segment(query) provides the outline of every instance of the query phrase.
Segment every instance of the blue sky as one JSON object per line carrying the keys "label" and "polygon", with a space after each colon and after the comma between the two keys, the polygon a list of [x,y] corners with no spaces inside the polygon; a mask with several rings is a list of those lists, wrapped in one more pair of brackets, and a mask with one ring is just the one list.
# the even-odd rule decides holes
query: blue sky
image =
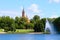
{"label": "blue sky", "polygon": [[25,12],[28,17],[31,18],[35,15],[39,15],[42,19],[43,18],[47,17],[45,18],[50,17],[50,18],[59,17],[60,15],[60,0],[0,0],[0,16],[8,16],[13,17],[13,18],[17,16],[20,17],[21,15],[21,13],[24,6],[24,8]]}

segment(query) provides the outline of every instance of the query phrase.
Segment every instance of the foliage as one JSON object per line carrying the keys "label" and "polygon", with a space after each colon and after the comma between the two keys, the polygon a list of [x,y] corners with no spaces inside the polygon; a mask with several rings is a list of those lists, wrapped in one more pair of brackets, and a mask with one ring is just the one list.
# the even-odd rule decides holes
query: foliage
{"label": "foliage", "polygon": [[42,18],[41,21],[44,26],[45,29],[46,18]]}
{"label": "foliage", "polygon": [[36,14],[33,18],[32,20],[31,18],[31,23],[35,24],[34,25],[34,31],[37,32],[43,32],[44,28],[43,29],[44,25],[40,19],[41,18],[37,15]]}
{"label": "foliage", "polygon": [[27,33],[35,31],[32,29],[16,29],[16,33]]}
{"label": "foliage", "polygon": [[4,27],[4,31],[7,32],[9,31],[9,28],[8,27]]}
{"label": "foliage", "polygon": [[[15,17],[15,19],[8,16],[4,16],[0,17],[0,29],[4,29],[5,32],[11,31],[14,32],[17,30],[15,29],[32,29],[36,32],[44,32],[45,25],[46,19],[46,18],[44,18],[40,19],[40,16],[36,15],[31,19],[30,20],[29,24],[27,21],[28,19],[25,17]],[[60,32],[60,17],[56,18],[47,18],[49,21],[49,22],[53,22],[53,23],[55,27],[56,29],[57,27],[57,31]]]}
{"label": "foliage", "polygon": [[43,32],[44,30],[44,26],[42,22],[38,21],[37,21],[34,27],[34,31],[37,32]]}
{"label": "foliage", "polygon": [[60,17],[59,17],[57,18],[53,21],[53,23],[58,32],[60,32]]}
{"label": "foliage", "polygon": [[32,23],[26,23],[25,27],[26,26],[25,28],[28,29],[33,29],[34,28],[34,24]]}

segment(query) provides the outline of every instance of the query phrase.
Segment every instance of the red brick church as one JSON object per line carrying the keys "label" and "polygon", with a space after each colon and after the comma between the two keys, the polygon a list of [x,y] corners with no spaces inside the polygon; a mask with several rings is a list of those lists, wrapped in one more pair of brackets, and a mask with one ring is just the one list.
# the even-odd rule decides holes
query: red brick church
{"label": "red brick church", "polygon": [[27,16],[26,14],[25,16],[25,12],[23,7],[22,14],[23,19],[24,18],[28,18],[27,19],[28,24],[30,21]]}

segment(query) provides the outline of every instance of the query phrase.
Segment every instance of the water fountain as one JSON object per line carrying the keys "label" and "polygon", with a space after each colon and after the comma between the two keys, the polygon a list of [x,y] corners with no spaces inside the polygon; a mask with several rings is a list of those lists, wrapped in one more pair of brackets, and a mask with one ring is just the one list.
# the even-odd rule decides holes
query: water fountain
{"label": "water fountain", "polygon": [[51,34],[55,34],[56,32],[52,23],[49,22],[47,18],[46,20],[45,30],[45,34],[47,31]]}

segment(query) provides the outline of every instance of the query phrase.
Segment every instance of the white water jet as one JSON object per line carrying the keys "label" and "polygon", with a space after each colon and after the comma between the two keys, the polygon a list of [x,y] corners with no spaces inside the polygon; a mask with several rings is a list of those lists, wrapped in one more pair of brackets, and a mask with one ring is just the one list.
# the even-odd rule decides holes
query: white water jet
{"label": "white water jet", "polygon": [[50,22],[46,19],[45,30],[45,34],[48,30],[50,34],[55,34],[56,32],[54,29],[54,27],[52,23],[48,23]]}

